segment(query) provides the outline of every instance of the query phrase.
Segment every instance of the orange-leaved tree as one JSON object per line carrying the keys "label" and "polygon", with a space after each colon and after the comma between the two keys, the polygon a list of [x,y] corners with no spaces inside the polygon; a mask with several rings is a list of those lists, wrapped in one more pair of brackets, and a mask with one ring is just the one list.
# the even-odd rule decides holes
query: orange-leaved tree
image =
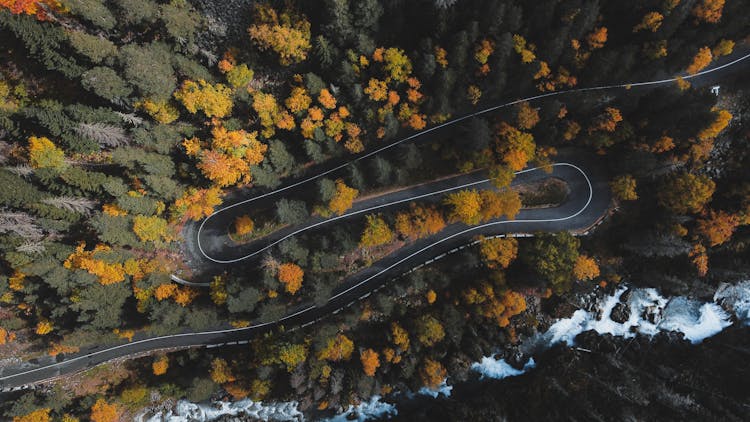
{"label": "orange-leaved tree", "polygon": [[307,54],[311,47],[310,38],[310,23],[304,15],[298,14],[288,8],[279,15],[270,5],[263,3],[257,3],[255,7],[255,15],[254,24],[247,29],[250,37],[261,50],[272,49],[279,57],[279,63],[285,66],[303,61],[307,58]]}
{"label": "orange-leaved tree", "polygon": [[416,239],[424,237],[440,232],[446,226],[443,216],[435,207],[429,206],[419,206],[412,203],[408,212],[402,212],[398,213],[395,219],[395,230],[401,236],[408,239]]}
{"label": "orange-leaved tree", "polygon": [[239,236],[243,236],[251,233],[254,229],[254,223],[252,219],[247,215],[243,215],[236,218],[234,224],[235,234]]}
{"label": "orange-leaved tree", "polygon": [[169,366],[169,360],[166,355],[162,355],[154,360],[152,363],[152,370],[153,374],[158,376],[165,374]]}
{"label": "orange-leaved tree", "polygon": [[347,211],[352,205],[354,200],[359,195],[359,191],[346,185],[343,180],[339,179],[335,182],[336,191],[328,204],[328,208],[334,213],[340,215]]}
{"label": "orange-leaved tree", "polygon": [[293,263],[285,263],[280,265],[279,264],[277,276],[279,281],[285,286],[285,290],[290,294],[294,294],[301,288],[304,276],[304,272],[301,267]]}
{"label": "orange-leaved tree", "polygon": [[725,110],[719,110],[715,111],[716,117],[714,121],[707,127],[701,130],[698,134],[698,139],[702,141],[709,140],[716,138],[729,124],[732,118],[733,118],[732,114]]}
{"label": "orange-leaved tree", "polygon": [[13,14],[23,14],[35,16],[37,20],[44,21],[50,19],[49,12],[64,11],[65,7],[58,0],[0,0],[0,9],[7,9]]}
{"label": "orange-leaved tree", "polygon": [[396,322],[391,323],[391,338],[394,345],[398,347],[400,351],[404,352],[408,350],[410,346],[410,340],[408,332],[399,324]]}
{"label": "orange-leaved tree", "polygon": [[420,374],[423,385],[431,389],[437,389],[444,381],[447,376],[447,371],[443,365],[439,362],[430,358],[426,358],[420,370]]}
{"label": "orange-leaved tree", "polygon": [[480,249],[480,253],[483,260],[489,268],[497,268],[495,267],[507,268],[517,256],[518,250],[518,243],[516,239],[511,237],[504,238],[491,238],[489,239],[481,238]]}
{"label": "orange-leaved tree", "polygon": [[655,12],[650,12],[645,15],[640,23],[633,28],[633,32],[638,32],[642,30],[647,29],[652,32],[656,32],[662,24],[664,17],[661,13]]}
{"label": "orange-leaved tree", "polygon": [[33,411],[29,413],[22,416],[17,416],[13,418],[13,422],[47,422],[51,421],[50,413],[51,409],[47,408],[42,408]]}
{"label": "orange-leaved tree", "polygon": [[117,405],[107,403],[103,398],[99,398],[91,408],[90,418],[92,422],[118,422],[121,412]]}
{"label": "orange-leaved tree", "polygon": [[595,49],[602,48],[606,42],[608,38],[608,31],[606,27],[599,27],[593,31],[587,36],[587,40],[590,48]]}
{"label": "orange-leaved tree", "polygon": [[333,95],[332,95],[328,89],[324,88],[319,93],[318,101],[324,108],[329,109],[335,109],[337,102]]}
{"label": "orange-leaved tree", "polygon": [[736,215],[730,214],[723,211],[716,211],[711,210],[707,216],[698,220],[697,228],[698,232],[705,238],[711,247],[717,246],[724,243],[729,240],[734,232],[741,222],[740,218]]}
{"label": "orange-leaved tree", "polygon": [[368,82],[368,86],[364,88],[364,93],[373,101],[383,101],[387,99],[387,82],[379,80],[375,78],[371,78]]}
{"label": "orange-leaved tree", "polygon": [[294,87],[285,102],[286,107],[294,114],[300,113],[308,108],[312,102],[312,98],[308,94],[304,87]]}
{"label": "orange-leaved tree", "polygon": [[521,131],[510,125],[504,122],[500,122],[498,129],[496,143],[496,148],[501,157],[503,162],[513,171],[519,171],[526,167],[527,163],[535,157],[535,153],[536,145],[532,134]]}
{"label": "orange-leaved tree", "polygon": [[573,269],[573,273],[575,278],[579,280],[591,280],[599,276],[600,272],[598,265],[594,259],[585,255],[579,255],[575,262]]}
{"label": "orange-leaved tree", "polygon": [[517,121],[519,128],[527,130],[533,128],[540,120],[537,108],[531,108],[528,102],[525,101],[518,105],[517,110]]}
{"label": "orange-leaved tree", "polygon": [[366,375],[371,377],[375,375],[376,370],[380,365],[379,354],[372,349],[366,349],[360,353],[360,360],[363,366],[363,370]]}
{"label": "orange-leaved tree", "polygon": [[483,221],[487,221],[504,216],[508,219],[514,219],[522,207],[522,203],[519,195],[516,191],[508,189],[504,189],[500,191],[484,190],[480,192],[481,204],[480,214]]}
{"label": "orange-leaved tree", "polygon": [[712,62],[713,56],[710,47],[702,47],[698,52],[693,58],[691,64],[686,68],[687,73],[692,75],[697,73],[708,66]]}
{"label": "orange-leaved tree", "polygon": [[183,217],[192,220],[197,221],[212,214],[215,207],[221,204],[222,189],[216,187],[208,189],[200,189],[190,188],[185,192],[183,196],[175,201],[173,209],[175,218],[179,218]]}
{"label": "orange-leaved tree", "polygon": [[512,36],[513,41],[513,45],[515,52],[519,54],[523,63],[530,63],[534,61],[536,57],[533,51],[535,48],[533,44],[528,44],[527,41],[520,35],[516,34]]}
{"label": "orange-leaved tree", "polygon": [[227,361],[221,358],[216,358],[212,360],[210,374],[211,378],[215,383],[220,384],[235,381],[236,378],[233,375]]}
{"label": "orange-leaved tree", "polygon": [[318,360],[327,360],[335,362],[345,360],[349,360],[354,349],[354,343],[349,338],[342,334],[338,334],[335,336],[328,339],[324,348],[318,352]]}
{"label": "orange-leaved tree", "polygon": [[604,111],[595,118],[591,127],[587,130],[591,133],[598,131],[614,132],[617,126],[617,124],[623,120],[621,113],[617,108],[611,107],[607,107]]}
{"label": "orange-leaved tree", "polygon": [[695,7],[692,10],[692,14],[700,21],[711,23],[717,23],[721,19],[725,0],[699,0]]}
{"label": "orange-leaved tree", "polygon": [[473,225],[478,224],[481,220],[481,210],[482,202],[480,194],[475,190],[464,189],[450,194],[445,198],[444,203],[451,207],[449,216],[452,221],[460,221],[469,225]]}

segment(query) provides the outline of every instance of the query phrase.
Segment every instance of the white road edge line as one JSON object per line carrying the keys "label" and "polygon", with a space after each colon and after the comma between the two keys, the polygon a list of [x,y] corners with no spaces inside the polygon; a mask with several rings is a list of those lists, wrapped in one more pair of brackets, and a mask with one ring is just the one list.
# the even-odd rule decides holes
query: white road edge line
{"label": "white road edge line", "polygon": [[196,236],[198,248],[202,255],[213,262],[224,264],[236,262],[250,257],[254,254],[233,260],[217,260],[210,257],[204,251],[200,241],[200,234],[207,221],[216,215],[227,210],[295,187],[324,176],[407,141],[431,132],[498,109],[529,101],[566,94],[621,88],[630,89],[631,87],[663,84],[675,82],[679,79],[687,80],[701,76],[729,67],[750,57],[750,53],[725,64],[690,75],[653,81],[609,85],[585,88],[579,88],[552,92],[524,98],[488,108],[456,118],[404,138],[328,170],[279,189],[244,200],[219,209],[204,219],[200,225]]}
{"label": "white road edge line", "polygon": [[[316,308],[317,307],[313,305],[275,321],[262,323],[246,327],[201,332],[183,333],[149,338],[112,347],[73,358],[69,360],[2,377],[0,377],[0,382],[16,377],[54,367],[60,366],[133,345],[173,338],[231,333],[244,331],[258,328],[281,322]],[[329,298],[328,303],[397,266],[414,256],[434,246],[466,233],[486,227],[509,223],[562,221],[573,218],[581,214],[589,205],[593,197],[593,187],[587,175],[577,166],[567,163],[556,163],[552,166],[569,166],[580,172],[586,180],[589,188],[589,195],[586,204],[578,211],[571,216],[554,219],[530,220],[511,220],[494,222],[472,227],[432,243],[413,253],[349,288]],[[527,171],[540,170],[549,166],[531,168]],[[194,345],[202,345],[205,343],[197,343]]]}
{"label": "white road edge line", "polygon": [[[604,86],[600,87],[584,88],[549,93],[518,100],[483,110],[444,123],[424,131],[420,132],[381,148],[335,168],[285,187],[226,207],[214,213],[205,219],[201,225],[199,231],[210,217],[221,211],[280,192],[316,179],[346,166],[357,161],[368,157],[406,141],[454,123],[504,107],[528,101],[566,93],[580,92],[618,88],[628,88],[634,86],[642,86],[675,82],[678,78],[671,78],[655,81]],[[150,338],[127,343],[73,358],[69,360],[6,376],[0,377],[0,381],[8,380],[13,378],[43,370],[64,365],[125,347],[169,338],[229,333],[257,328],[280,322],[315,308],[315,306],[311,306],[274,322],[263,323],[248,327],[204,332],[184,333]],[[490,223],[471,228],[440,240],[414,253],[352,287],[330,298],[329,302],[348,292],[417,254],[433,246],[465,233],[481,228],[499,224],[517,222],[544,222],[545,220],[514,220]],[[750,53],[721,66],[682,77],[682,79],[690,79],[723,69],[749,58]],[[593,195],[593,189],[590,181],[583,171],[576,166],[569,164],[584,175],[589,187],[589,197],[585,206],[572,216],[545,221],[560,221],[573,218],[583,212],[591,202]]]}

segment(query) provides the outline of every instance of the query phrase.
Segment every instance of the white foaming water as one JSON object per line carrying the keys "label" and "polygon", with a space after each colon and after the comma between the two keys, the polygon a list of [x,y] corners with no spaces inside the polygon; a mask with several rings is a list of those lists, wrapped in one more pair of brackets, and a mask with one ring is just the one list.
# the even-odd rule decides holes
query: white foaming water
{"label": "white foaming water", "polygon": [[394,416],[398,413],[395,405],[381,401],[381,396],[377,395],[371,397],[368,402],[363,402],[355,406],[350,405],[346,411],[329,419],[325,422],[345,422],[354,421],[363,422],[369,419]]}
{"label": "white foaming water", "polygon": [[490,356],[491,357],[483,357],[481,361],[472,364],[471,369],[481,374],[481,378],[501,379],[520,375],[535,367],[535,362],[533,358],[529,359],[522,369],[516,369],[509,364],[503,359],[497,360]]}
{"label": "white foaming water", "polygon": [[[549,347],[561,341],[573,347],[577,335],[590,329],[598,333],[630,338],[638,333],[651,336],[663,331],[672,331],[682,333],[686,339],[695,344],[718,333],[732,324],[731,315],[750,326],[750,280],[733,285],[722,284],[714,295],[713,302],[705,303],[683,297],[665,298],[654,289],[632,289],[625,301],[621,298],[628,289],[623,286],[613,294],[602,299],[594,312],[579,309],[569,318],[560,319],[538,338],[544,346]],[[266,421],[305,421],[304,416],[297,408],[297,402],[266,404],[246,400],[230,403],[221,402],[210,405],[195,404],[183,400],[172,410],[150,417],[147,422],[172,422],[185,421],[208,422],[223,416],[249,416]],[[377,395],[355,406],[349,406],[345,412],[327,420],[328,422],[363,421],[397,415],[396,405],[382,401],[381,397]],[[520,369],[514,368],[503,359],[497,360],[490,356],[472,364],[471,369],[480,373],[483,377],[498,379],[521,375],[534,368],[535,364],[533,357]],[[452,388],[445,380],[437,390],[422,388],[415,395],[427,395],[435,398],[441,395],[450,396]],[[622,323],[612,319],[613,313],[619,304],[620,311],[627,308],[627,317]]]}
{"label": "white foaming water", "polygon": [[419,395],[425,395],[430,396],[433,398],[437,398],[440,394],[446,397],[450,397],[453,387],[447,384],[447,378],[442,381],[442,382],[435,390],[431,389],[427,387],[423,387],[416,393]]}
{"label": "white foaming water", "polygon": [[297,408],[298,402],[265,403],[244,399],[234,402],[216,402],[211,405],[197,404],[181,399],[174,408],[152,416],[147,419],[148,422],[179,422],[188,421],[205,422],[215,420],[224,416],[247,416],[266,421],[304,421],[304,416]]}
{"label": "white foaming water", "polygon": [[717,290],[714,296],[714,301],[721,304],[733,312],[737,318],[745,324],[750,326],[750,279],[734,285],[722,283]]}
{"label": "white foaming water", "polygon": [[[626,301],[621,302],[621,298],[627,289],[623,287],[602,301],[596,313],[578,309],[570,318],[562,319],[553,324],[543,336],[549,346],[562,341],[572,347],[576,335],[589,330],[593,330],[600,334],[608,334],[627,338],[634,337],[637,333],[652,336],[661,331],[672,331],[682,333],[686,339],[695,344],[716,334],[731,324],[731,315],[715,303],[703,303],[683,297],[665,298],[654,289],[633,289]],[[629,313],[627,320],[619,322],[612,319],[612,313],[618,303],[622,303]],[[750,299],[750,285],[746,292]]]}

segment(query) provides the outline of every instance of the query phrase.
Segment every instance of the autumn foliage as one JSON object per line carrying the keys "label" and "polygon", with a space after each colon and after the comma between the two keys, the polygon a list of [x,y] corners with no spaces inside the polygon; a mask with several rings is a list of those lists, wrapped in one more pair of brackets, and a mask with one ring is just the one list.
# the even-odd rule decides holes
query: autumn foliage
{"label": "autumn foliage", "polygon": [[401,212],[396,215],[395,222],[395,230],[401,236],[407,239],[419,239],[439,232],[444,228],[446,224],[442,215],[435,207],[429,206],[419,206],[415,204],[411,204],[409,212]]}
{"label": "autumn foliage", "polygon": [[684,173],[673,176],[665,181],[660,190],[658,200],[659,204],[677,214],[696,213],[702,211],[714,193],[716,186],[715,182],[705,175],[697,175],[690,173]]}
{"label": "autumn foliage", "polygon": [[710,47],[702,47],[698,52],[693,58],[691,64],[687,67],[686,72],[691,75],[695,74],[707,67],[712,61],[713,57]]}
{"label": "autumn foliage", "polygon": [[366,218],[367,221],[365,229],[362,234],[360,240],[360,247],[372,247],[382,245],[391,242],[394,236],[393,232],[385,221],[381,216],[373,215],[367,215]]}
{"label": "autumn foliage", "polygon": [[518,106],[517,111],[517,119],[518,127],[522,129],[527,130],[532,129],[540,120],[538,109],[531,108],[528,102],[523,102]]}
{"label": "autumn foliage", "polygon": [[718,110],[716,113],[716,117],[714,121],[707,127],[701,130],[698,134],[698,139],[701,141],[709,140],[717,137],[729,124],[732,119],[732,114],[725,110]]}
{"label": "autumn foliage", "polygon": [[152,362],[152,370],[153,374],[157,376],[165,374],[169,366],[169,358],[165,355],[157,358]]}
{"label": "autumn foliage", "polygon": [[697,227],[698,232],[703,236],[711,247],[717,246],[722,244],[729,240],[734,232],[741,222],[739,217],[722,211],[717,212],[712,210],[706,217],[698,220]]}
{"label": "autumn foliage", "polygon": [[650,12],[645,15],[640,23],[633,28],[633,32],[638,32],[646,29],[652,32],[656,32],[661,25],[664,18],[663,15],[657,12]]}
{"label": "autumn foliage", "polygon": [[449,218],[453,221],[459,221],[469,225],[473,225],[478,224],[481,220],[481,210],[482,202],[480,194],[475,190],[469,190],[467,189],[449,194],[443,202],[451,208]]}
{"label": "autumn foliage", "polygon": [[220,358],[216,358],[211,362],[211,366],[210,375],[212,380],[218,384],[221,384],[234,381],[235,377],[232,375],[231,370],[228,364],[224,359]]}
{"label": "autumn foliage", "polygon": [[374,376],[377,369],[380,365],[379,354],[372,349],[366,349],[360,353],[360,360],[362,364],[364,373],[370,377]]}
{"label": "autumn foliage", "polygon": [[599,276],[600,272],[599,268],[596,262],[593,258],[583,255],[579,255],[574,265],[573,269],[574,277],[578,280],[591,280]]}
{"label": "autumn foliage", "polygon": [[521,36],[517,34],[513,36],[513,45],[515,52],[519,54],[523,63],[529,63],[533,62],[536,58],[536,56],[533,52],[535,48],[533,44],[530,44]]}
{"label": "autumn foliage", "polygon": [[301,287],[304,276],[304,272],[301,267],[293,263],[285,263],[280,265],[279,266],[277,276],[279,281],[284,285],[287,292],[294,295]]}
{"label": "autumn foliage", "polygon": [[400,351],[404,352],[409,350],[410,344],[410,340],[408,332],[399,324],[396,322],[391,323],[391,336],[393,344],[398,347]]}
{"label": "autumn foliage", "polygon": [[491,190],[484,190],[480,192],[481,206],[480,212],[481,220],[484,222],[499,218],[503,216],[508,219],[514,219],[519,212],[522,206],[521,198],[516,191],[509,189],[503,189],[499,191]]}
{"label": "autumn foliage", "polygon": [[85,251],[85,243],[81,243],[75,250],[66,260],[63,265],[67,268],[72,269],[83,269],[94,275],[96,275],[100,284],[107,285],[120,282],[125,279],[125,270],[122,263],[111,263],[101,259],[97,259],[97,254],[108,252],[111,248],[102,244],[97,245],[93,250]]}
{"label": "autumn foliage", "polygon": [[249,169],[249,165],[256,165],[263,161],[268,146],[258,141],[256,132],[247,132],[243,130],[230,131],[220,126],[212,128],[211,149],[206,149],[200,152],[200,159],[197,166],[207,178],[222,187],[233,185],[238,182],[247,183],[253,179]]}
{"label": "autumn foliage", "polygon": [[443,365],[439,362],[430,358],[426,358],[420,370],[421,379],[424,386],[431,389],[436,389],[440,386],[447,376],[447,371]]}
{"label": "autumn foliage", "polygon": [[725,0],[699,0],[694,8],[693,7],[692,14],[700,21],[711,23],[717,23],[721,19]]}
{"label": "autumn foliage", "polygon": [[499,238],[481,239],[480,248],[480,254],[483,260],[489,268],[494,268],[498,267],[506,269],[516,257],[518,252],[518,243],[516,239],[511,237],[507,237],[505,238]]}
{"label": "autumn foliage", "polygon": [[22,416],[17,416],[13,418],[13,422],[47,422],[51,421],[50,414],[51,409],[47,408],[41,408]]}
{"label": "autumn foliage", "polygon": [[222,84],[217,84],[213,85],[203,80],[199,80],[198,82],[187,80],[182,85],[179,90],[174,93],[174,97],[181,102],[191,114],[202,110],[207,117],[214,117],[221,118],[230,113],[233,104],[232,97],[232,89]]}
{"label": "autumn foliage", "polygon": [[708,257],[706,249],[704,246],[698,243],[699,244],[694,244],[692,249],[689,253],[689,257],[696,270],[701,277],[705,276],[708,271]]}
{"label": "autumn foliage", "polygon": [[104,399],[100,398],[95,403],[92,407],[91,410],[90,418],[92,422],[118,422],[120,415],[120,411],[116,404],[108,404]]}
{"label": "autumn foliage", "polygon": [[359,191],[346,185],[343,180],[339,179],[335,183],[336,190],[327,207],[334,213],[340,215],[346,212],[352,205],[354,200],[359,195]]}
{"label": "autumn foliage", "polygon": [[587,36],[587,40],[590,47],[594,49],[602,48],[606,42],[608,37],[608,31],[606,27],[599,27]]}
{"label": "autumn foliage", "polygon": [[325,346],[318,354],[318,360],[327,360],[335,362],[345,360],[349,360],[354,349],[354,343],[349,338],[342,334],[337,334],[336,336],[329,339],[328,340]]}
{"label": "autumn foliage", "polygon": [[63,150],[57,147],[52,141],[45,137],[37,137],[33,136],[29,138],[29,160],[32,167],[37,168],[48,168],[59,169],[65,166],[65,158]]}
{"label": "autumn foliage", "polygon": [[638,195],[636,189],[637,183],[634,177],[630,175],[622,175],[617,177],[610,183],[610,187],[614,195],[618,200],[627,201],[638,200]]}
{"label": "autumn foliage", "polygon": [[536,145],[533,137],[530,133],[524,132],[504,122],[500,122],[498,129],[496,143],[496,148],[501,157],[502,161],[513,171],[519,171],[526,167],[527,163],[535,157],[535,153]]}
{"label": "autumn foliage", "polygon": [[614,132],[617,126],[617,124],[623,120],[622,116],[620,112],[617,108],[611,107],[607,107],[604,111],[595,118],[593,123],[589,130],[589,134],[597,131]]}
{"label": "autumn foliage", "polygon": [[268,4],[258,3],[255,8],[255,23],[248,28],[249,36],[261,50],[273,50],[279,57],[279,62],[284,66],[304,61],[311,46],[310,41],[310,24],[304,15],[296,14],[292,9],[286,9],[280,14]]}
{"label": "autumn foliage", "polygon": [[248,215],[243,215],[236,218],[234,223],[234,227],[236,235],[241,236],[246,235],[250,233],[254,230],[254,222]]}
{"label": "autumn foliage", "polygon": [[48,12],[61,10],[60,2],[53,0],[0,0],[0,9],[8,9],[13,14],[21,14],[32,15],[41,21],[48,20],[49,16]]}
{"label": "autumn foliage", "polygon": [[221,204],[222,200],[221,198],[222,192],[220,188],[215,187],[208,189],[196,189],[192,188],[187,190],[183,196],[175,201],[174,206],[175,211],[178,216],[182,216],[191,220],[197,221],[212,214],[215,207]]}

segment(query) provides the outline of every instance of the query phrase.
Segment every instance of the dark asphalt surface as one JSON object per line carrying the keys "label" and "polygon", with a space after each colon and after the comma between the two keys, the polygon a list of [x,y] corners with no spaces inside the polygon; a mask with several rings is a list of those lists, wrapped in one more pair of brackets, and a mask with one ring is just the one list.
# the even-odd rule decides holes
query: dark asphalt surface
{"label": "dark asphalt surface", "polygon": [[[527,183],[550,177],[556,177],[567,181],[571,191],[566,201],[560,207],[522,210],[514,221],[498,220],[472,227],[461,224],[452,224],[440,233],[408,245],[347,279],[334,293],[328,303],[320,307],[304,306],[277,322],[261,324],[246,328],[186,333],[150,338],[135,338],[133,342],[110,347],[93,348],[66,356],[62,362],[55,362],[47,357],[45,362],[30,363],[25,368],[1,374],[0,389],[30,384],[85,369],[115,359],[165,349],[245,343],[249,339],[282,324],[288,329],[313,322],[371,293],[389,280],[448,251],[471,242],[478,235],[489,236],[506,233],[522,233],[584,229],[596,222],[608,208],[610,200],[606,174],[594,156],[571,151],[559,155],[558,160],[579,167],[585,174],[574,167],[564,164],[555,165],[552,175],[540,170],[519,174],[514,183]],[[442,188],[465,184],[484,179],[482,173],[474,173],[389,194],[388,199],[374,198],[357,204],[360,209],[397,198],[406,199],[414,196],[415,191],[426,193],[437,187]],[[586,175],[591,182],[590,190]]]}
{"label": "dark asphalt surface", "polygon": [[[610,199],[605,171],[597,163],[594,156],[561,154],[556,160],[578,166],[585,172],[591,182],[591,191],[585,176],[573,167],[556,166],[553,175],[567,181],[572,191],[565,203],[556,208],[522,210],[515,221],[506,222],[498,221],[470,228],[459,224],[449,226],[438,235],[418,241],[401,249],[393,256],[386,257],[364,270],[350,277],[326,304],[320,307],[303,307],[277,322],[261,324],[246,328],[183,333],[159,337],[143,338],[138,336],[131,342],[114,346],[95,346],[67,356],[59,355],[57,360],[47,357],[12,368],[5,368],[0,375],[0,390],[8,390],[30,385],[85,369],[114,359],[130,357],[159,350],[200,346],[211,347],[241,343],[280,324],[290,328],[311,323],[376,290],[389,280],[448,251],[470,242],[477,234],[488,236],[507,233],[551,232],[586,228],[597,220],[607,209]],[[392,146],[466,119],[518,103],[523,100],[518,100],[471,114],[423,131],[361,156],[357,160],[368,157]],[[733,65],[705,75],[700,74],[690,80],[695,86],[713,83],[726,73],[746,69],[750,61],[744,60]],[[626,84],[605,87],[585,88],[531,97],[525,100],[541,99],[551,96],[606,89],[623,89]],[[747,57],[745,49],[719,60],[718,66]],[[518,183],[549,175],[538,171],[518,176]],[[207,246],[215,253],[225,251],[218,242]],[[633,84],[633,87],[652,86],[663,82]],[[320,174],[328,174],[348,164],[344,163]],[[300,185],[313,179],[306,179],[290,186]],[[186,243],[190,246],[190,237]]]}

